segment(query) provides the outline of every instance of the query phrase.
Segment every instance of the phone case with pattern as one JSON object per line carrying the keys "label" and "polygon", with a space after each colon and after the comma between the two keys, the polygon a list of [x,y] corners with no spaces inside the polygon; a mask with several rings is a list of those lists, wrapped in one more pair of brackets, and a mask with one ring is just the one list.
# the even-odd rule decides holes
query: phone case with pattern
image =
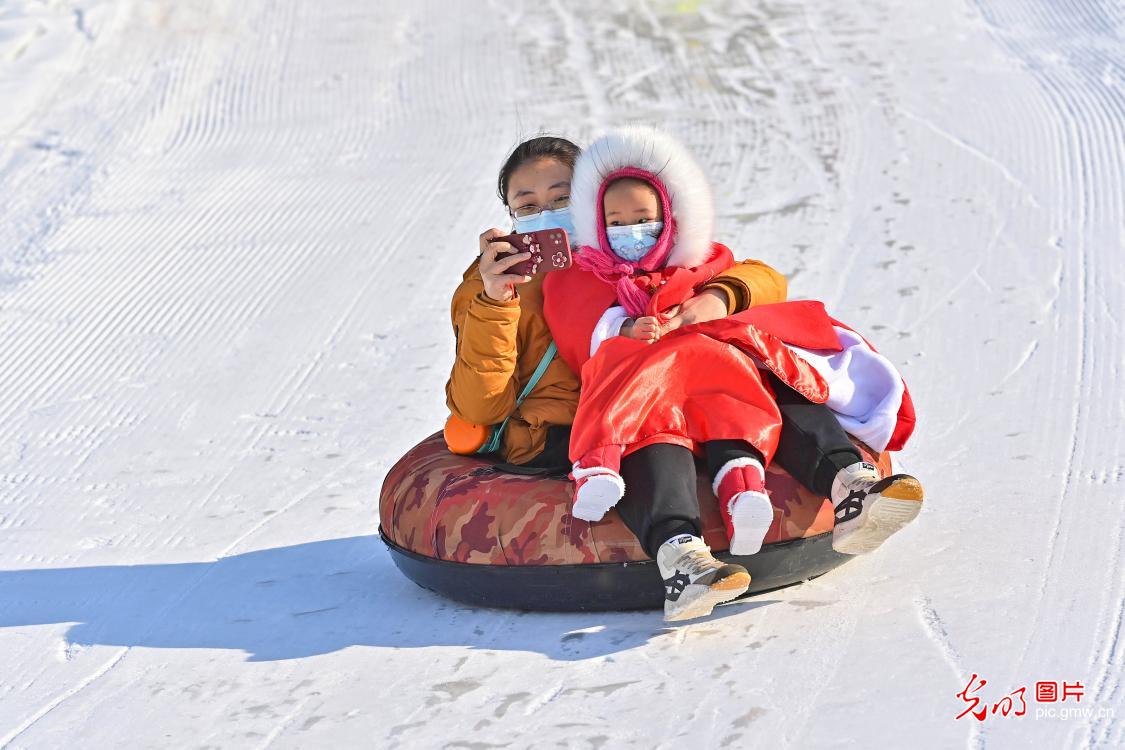
{"label": "phone case with pattern", "polygon": [[505,241],[512,245],[516,253],[530,252],[532,257],[509,268],[505,273],[517,275],[532,275],[569,268],[572,264],[568,238],[565,230],[558,228],[519,233],[497,238],[493,241]]}

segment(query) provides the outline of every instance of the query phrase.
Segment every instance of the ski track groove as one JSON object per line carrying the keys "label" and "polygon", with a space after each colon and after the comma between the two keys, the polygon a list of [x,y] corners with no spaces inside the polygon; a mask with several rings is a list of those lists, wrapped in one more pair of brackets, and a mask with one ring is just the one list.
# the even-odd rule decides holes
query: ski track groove
{"label": "ski track groove", "polygon": [[[961,290],[972,280],[979,277],[979,268],[993,255],[997,243],[1002,236],[1008,225],[1006,219],[1000,219],[991,238],[975,264],[959,278],[957,282],[944,294],[940,297],[924,312],[918,317],[906,325],[906,330],[915,331],[945,307],[950,300],[954,299]],[[1016,367],[1007,377],[1011,377],[1020,367]]]}
{"label": "ski track groove", "polygon": [[[103,293],[102,296],[109,296],[111,297],[119,295],[127,285],[127,280],[122,279],[117,287],[111,287],[108,295]],[[68,298],[72,292],[71,290],[76,287],[81,288],[88,285],[88,278],[82,277],[74,277],[74,286],[70,290],[66,290]],[[28,393],[17,391],[9,401],[24,399],[28,398]],[[96,311],[91,311],[87,316],[87,325],[91,325],[93,320],[97,317]],[[88,328],[81,331],[80,339],[89,339],[89,330]],[[150,268],[159,261],[154,254],[150,254]],[[101,271],[103,266],[99,264],[90,270],[95,274]],[[56,365],[56,370],[61,364],[57,358],[52,363]],[[11,403],[4,403],[3,408],[10,408]],[[107,257],[106,263],[114,262]],[[35,300],[34,293],[30,299]],[[66,239],[65,235],[59,239]],[[54,383],[48,383],[46,387]],[[17,352],[18,355],[24,352]],[[111,234],[111,238],[115,236]]]}
{"label": "ski track groove", "polygon": [[[957,686],[961,688],[967,685],[971,676],[966,676],[966,669],[962,666],[963,658],[954,645],[949,635],[946,624],[935,608],[930,598],[917,589],[913,601],[920,625],[928,638],[951,669],[957,681]],[[985,740],[981,724],[970,720],[966,745],[971,750],[982,750],[985,745]]]}
{"label": "ski track groove", "polygon": [[7,734],[0,738],[0,750],[6,748],[23,734],[61,705],[84,690],[107,674],[118,665],[130,650],[130,647],[123,647],[118,650],[104,665],[47,703]]}
{"label": "ski track groove", "polygon": [[[99,339],[107,337],[104,334],[99,336],[92,335],[88,333],[84,332],[84,336],[80,337],[88,342],[95,342]],[[160,278],[170,279],[165,282],[168,287],[175,283],[173,278],[175,274],[159,274]],[[145,310],[145,305],[141,304],[136,304],[134,311],[133,319],[136,319],[141,311]],[[182,310],[176,309],[170,309],[167,316],[177,316],[182,317]],[[64,365],[72,365],[72,363],[60,362],[55,369],[62,370]],[[305,253],[310,258],[315,257],[315,253]],[[123,370],[131,363],[119,365]],[[216,311],[215,316],[217,318],[223,313]],[[181,258],[185,263],[191,260],[188,258]],[[293,248],[295,253],[304,248]],[[17,398],[22,398],[24,394],[16,394]],[[67,366],[65,369],[70,370],[74,368],[71,366]],[[83,363],[87,360],[79,360],[79,363]],[[231,322],[228,315],[227,322]],[[46,387],[53,384],[49,382]],[[221,211],[217,207],[216,212]],[[151,319],[147,322],[152,323]],[[244,179],[250,179],[249,176]],[[154,265],[157,262],[153,260]]]}
{"label": "ski track groove", "polygon": [[[104,665],[37,711],[14,730],[0,740],[0,750],[8,745],[33,726],[52,711],[81,692],[116,668],[133,648],[127,646],[118,650],[110,660]],[[273,520],[304,500],[316,490],[328,483],[339,473],[358,461],[358,457],[330,473],[319,483],[300,495],[275,514],[265,517],[232,542],[218,555],[217,560],[225,557],[244,540]],[[178,594],[160,610],[136,640],[141,644],[167,618],[168,614],[176,608],[212,574],[214,568],[208,566],[196,575],[193,581],[184,586]]]}
{"label": "ski track groove", "polygon": [[[84,345],[75,357],[73,349],[69,349],[70,361],[64,359],[63,347],[59,347],[54,357],[47,360],[47,375],[55,376],[65,369],[72,378],[74,373],[85,374],[92,366],[95,343],[108,337],[108,333],[119,334],[123,331],[135,331],[139,326],[163,328],[169,321],[191,319],[184,307],[185,300],[178,306],[166,308],[163,317],[154,320],[143,315],[146,300],[137,300],[119,310],[114,318],[108,323],[94,315],[88,315],[84,326],[78,329],[78,341]],[[130,649],[126,648],[121,650],[103,667],[77,685],[43,707],[5,739],[5,744],[21,734],[64,702],[106,674],[122,660]],[[275,401],[282,401],[283,408],[292,402],[323,357],[323,349],[303,371],[298,371],[275,395]],[[145,280],[153,276],[164,282],[151,296],[157,299],[168,293],[175,283],[173,274],[152,273],[153,268],[160,262],[150,254],[148,266],[141,269],[140,279]],[[232,541],[222,553],[228,553],[270,520],[281,516],[314,490],[310,490],[299,495],[278,513],[265,518]],[[40,383],[41,389],[30,393],[22,392],[15,393],[12,403],[20,403],[28,398],[51,392],[59,377],[47,377],[45,384],[41,379],[27,381]],[[337,336],[356,308],[357,304],[375,276],[371,275],[367,286],[364,286],[333,329],[333,339]],[[212,486],[210,493],[204,496],[203,505],[213,496],[238,465],[233,463],[224,476]],[[127,292],[132,285],[129,279],[121,279],[116,288],[111,287],[107,296],[113,297]],[[115,374],[122,371],[137,371],[137,362],[117,360]],[[185,588],[169,607],[175,606],[194,590],[203,577]],[[312,489],[322,486],[338,473],[352,464],[348,463],[340,467]],[[316,251],[319,247],[302,247],[289,245],[293,255],[303,251]],[[108,236],[112,239],[131,227],[122,219],[119,229]],[[252,443],[270,428],[264,426],[250,439]],[[82,279],[75,277],[74,288],[83,288]],[[207,131],[213,140],[216,136],[217,128],[212,127]],[[192,261],[191,256],[181,256],[180,260],[186,265]],[[213,319],[220,320],[225,317],[218,311]],[[212,97],[207,112],[211,111],[215,105]],[[316,252],[306,252],[309,258],[316,257]],[[197,319],[194,324],[197,330],[201,325]],[[225,321],[230,322],[228,314]],[[173,329],[170,333],[179,333]]]}
{"label": "ski track groove", "polygon": [[[1091,226],[1103,221],[1110,227],[1123,221],[1122,188],[1125,164],[1119,147],[1125,140],[1125,97],[1105,86],[1067,86],[1068,76],[1093,78],[1095,74],[1084,61],[1092,47],[1095,58],[1107,62],[1096,45],[1070,46],[1067,36],[1062,41],[1068,65],[1039,65],[1039,54],[1027,35],[1005,34],[1006,26],[1019,21],[1019,10],[1034,17],[1036,26],[1043,29],[1066,28],[1071,32],[1089,32],[1092,18],[1073,2],[1051,6],[1028,3],[1013,3],[1013,18],[990,13],[977,2],[994,37],[1029,67],[1068,130],[1066,142],[1076,151],[1064,171],[1075,204],[1072,284],[1077,288],[1077,374],[1075,378],[1070,439],[1064,465],[1062,491],[1053,516],[1045,571],[1056,570],[1055,558],[1066,548],[1069,528],[1062,508],[1077,501],[1075,480],[1086,460],[1085,446],[1092,438],[1088,413],[1104,392],[1110,393],[1114,376],[1098,352],[1112,351],[1113,339],[1106,336],[1098,310],[1090,303],[1098,279],[1106,278],[1099,264],[1107,249],[1088,246]],[[1115,705],[1111,699],[1120,691],[1122,666],[1118,652],[1124,607],[1118,583],[1103,586],[1096,631],[1105,635],[1094,642],[1103,644],[1088,663],[1094,674],[1091,704],[1095,708]],[[1034,619],[1018,663],[1024,666],[1032,643],[1041,628],[1046,600],[1057,601],[1066,594],[1058,575],[1045,575],[1037,593]],[[1070,745],[1085,747],[1107,743],[1114,724],[1106,717],[1098,717],[1088,724],[1071,729]],[[1113,560],[1120,561],[1122,530],[1114,538]],[[1099,32],[1113,34],[1110,23],[1092,23]]]}
{"label": "ski track groove", "polygon": [[1025,180],[1017,176],[1009,166],[975,146],[934,123],[931,119],[918,115],[899,105],[895,110],[910,120],[926,127],[950,143],[993,167],[1001,174],[1004,180],[1024,194],[1030,203],[1037,208],[1042,207],[1034,192],[1027,184]]}
{"label": "ski track groove", "polygon": [[[49,376],[57,372],[63,363],[57,356],[54,360],[49,359],[44,363],[40,363],[39,373],[43,375],[43,366],[46,365],[46,374]],[[28,399],[37,395],[36,392],[22,391],[11,389],[5,389],[5,393],[9,395],[14,395],[15,399]],[[19,349],[14,352],[8,351],[17,355],[5,360],[10,363],[14,362],[17,366],[22,364],[18,355],[22,353]],[[57,233],[56,239],[65,239],[65,228],[64,231]],[[89,186],[88,182],[82,182],[83,191],[87,190]],[[4,411],[10,410],[12,403],[4,404]],[[16,370],[20,372],[26,372],[27,368],[17,367]],[[13,373],[9,368],[4,375],[9,376]],[[119,363],[118,369],[124,367],[126,363]],[[32,300],[36,295],[32,289]],[[125,116],[119,112],[118,118]],[[34,344],[34,337],[29,337]],[[36,382],[30,379],[26,382]],[[32,405],[32,409],[37,408]],[[10,420],[6,420],[10,425]],[[53,402],[53,399],[48,400]]]}

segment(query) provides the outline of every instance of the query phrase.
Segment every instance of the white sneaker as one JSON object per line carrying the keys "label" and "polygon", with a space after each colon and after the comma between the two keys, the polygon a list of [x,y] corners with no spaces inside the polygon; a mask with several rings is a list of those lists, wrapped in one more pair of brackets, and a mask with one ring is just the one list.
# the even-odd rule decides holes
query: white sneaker
{"label": "white sneaker", "polygon": [[572,474],[576,483],[573,503],[571,509],[571,515],[576,518],[590,522],[599,521],[623,497],[625,488],[623,479],[617,472],[605,467],[598,466],[582,469],[575,463]]}
{"label": "white sneaker", "polygon": [[723,563],[712,556],[709,548],[700,537],[685,534],[668,540],[659,549],[656,559],[665,588],[665,621],[679,621],[708,616],[717,604],[733,600],[747,591],[751,580],[749,572],[741,565]]}
{"label": "white sneaker", "polygon": [[921,509],[923,498],[923,488],[916,478],[903,474],[881,478],[876,467],[869,463],[861,462],[848,466],[838,472],[831,488],[831,500],[834,510],[835,521],[832,544],[834,551],[853,555],[867,553],[877,548],[889,537],[915,518]]}

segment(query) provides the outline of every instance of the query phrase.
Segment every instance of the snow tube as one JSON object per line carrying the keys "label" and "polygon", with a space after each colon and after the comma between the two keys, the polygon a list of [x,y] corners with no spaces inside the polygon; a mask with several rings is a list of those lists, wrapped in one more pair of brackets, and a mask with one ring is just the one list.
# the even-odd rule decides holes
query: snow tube
{"label": "snow tube", "polygon": [[[400,571],[420,586],[470,605],[534,610],[585,611],[655,608],[663,606],[663,589],[657,567],[613,509],[597,524],[578,520],[568,514],[574,485],[568,479],[508,474],[484,458],[451,454],[439,432],[418,444],[397,462],[384,480],[380,500],[380,534]],[[812,494],[776,465],[767,471],[766,488],[774,507],[774,520],[761,551],[753,556],[733,556],[726,552],[728,544],[715,498],[701,468],[698,488],[705,539],[717,557],[744,565],[753,576],[748,595],[808,580],[836,567],[851,557],[831,550],[832,508],[828,500]],[[891,469],[889,454],[878,455],[857,441],[861,453],[888,475]]]}

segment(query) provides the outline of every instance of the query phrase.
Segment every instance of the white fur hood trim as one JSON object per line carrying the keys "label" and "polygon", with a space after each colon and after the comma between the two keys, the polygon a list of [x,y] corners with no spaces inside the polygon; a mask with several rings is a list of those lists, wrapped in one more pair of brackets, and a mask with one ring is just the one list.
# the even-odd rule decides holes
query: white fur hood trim
{"label": "white fur hood trim", "polygon": [[710,187],[701,168],[685,147],[672,137],[654,128],[642,126],[629,126],[611,131],[594,141],[581,155],[576,163],[571,186],[571,212],[576,231],[575,246],[606,247],[605,239],[598,237],[598,217],[603,208],[598,203],[599,190],[608,175],[624,167],[634,167],[653,173],[663,184],[668,194],[676,227],[667,265],[689,267],[699,266],[711,255],[714,221],[714,204]]}

